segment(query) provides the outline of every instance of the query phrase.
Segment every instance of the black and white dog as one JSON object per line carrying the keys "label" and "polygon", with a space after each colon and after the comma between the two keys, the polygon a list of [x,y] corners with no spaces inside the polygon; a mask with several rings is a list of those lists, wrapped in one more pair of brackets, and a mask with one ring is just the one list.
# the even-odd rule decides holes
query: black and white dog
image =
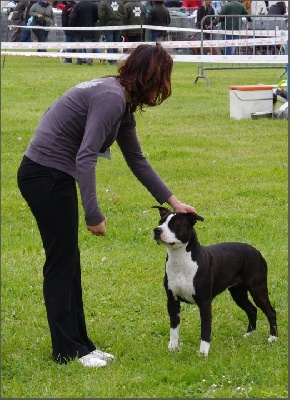
{"label": "black and white dog", "polygon": [[266,262],[258,250],[246,243],[233,242],[223,243],[205,247],[200,244],[193,226],[199,221],[203,221],[203,218],[195,213],[175,213],[163,207],[156,206],[159,210],[161,219],[158,226],[153,231],[153,237],[158,243],[166,246],[167,250],[164,284],[167,295],[167,307],[170,320],[170,341],[168,347],[171,350],[178,347],[180,320],[180,302],[196,303],[199,308],[201,321],[201,333],[200,354],[208,355],[210,347],[212,316],[211,304],[214,297],[228,288],[234,301],[246,312],[249,321],[246,336],[256,329],[257,309],[248,298],[249,291],[255,303],[265,313],[270,325],[270,335],[267,341],[271,342],[278,339],[276,317],[276,313],[269,301],[267,283],[267,266]]}

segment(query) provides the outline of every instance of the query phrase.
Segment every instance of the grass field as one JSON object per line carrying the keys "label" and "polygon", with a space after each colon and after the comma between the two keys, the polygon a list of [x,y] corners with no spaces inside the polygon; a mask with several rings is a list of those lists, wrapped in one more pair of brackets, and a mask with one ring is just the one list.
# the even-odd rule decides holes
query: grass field
{"label": "grass field", "polygon": [[229,85],[254,84],[276,84],[282,70],[224,70],[207,72],[212,85],[208,87],[203,79],[194,84],[198,65],[176,63],[172,78],[173,96],[159,107],[147,110],[143,116],[137,115],[138,131],[143,150],[154,167],[181,200],[193,205],[206,221],[195,225],[201,244],[211,244],[221,241],[247,241],[260,250],[268,262],[268,282],[270,298],[277,311],[279,342],[267,344],[269,328],[265,317],[259,309],[257,331],[247,339],[243,338],[247,325],[246,316],[233,302],[226,291],[213,301],[213,326],[211,350],[207,358],[199,356],[200,326],[197,306],[183,305],[181,317],[181,351],[168,352],[169,326],[163,282],[165,249],[152,240],[152,230],[158,222],[158,212],[150,207],[157,203],[130,173],[116,145],[112,145],[112,161],[100,160],[97,170],[99,200],[108,221],[106,237],[94,237],[87,232],[80,203],[80,241],[82,262],[84,303],[89,334],[99,347],[116,355],[116,359],[105,368],[89,369],[83,367],[76,361],[62,367],[52,362],[50,340],[42,294],[42,268],[44,256],[36,224],[17,187],[16,172],[33,131],[46,108],[71,86],[84,80],[115,73],[117,69],[95,62],[93,67],[63,64],[53,59],[7,58],[2,73],[2,133],[1,137],[2,223],[1,253],[2,257],[2,295],[1,398],[288,398],[288,362],[287,189],[287,120],[230,120],[229,115]]}

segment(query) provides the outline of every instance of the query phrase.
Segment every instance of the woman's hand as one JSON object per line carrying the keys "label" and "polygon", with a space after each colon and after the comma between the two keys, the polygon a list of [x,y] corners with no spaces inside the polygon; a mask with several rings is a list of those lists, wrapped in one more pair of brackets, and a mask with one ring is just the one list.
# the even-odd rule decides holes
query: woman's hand
{"label": "woman's hand", "polygon": [[188,213],[196,212],[196,211],[194,207],[181,202],[173,195],[167,200],[167,203],[173,208],[175,212]]}
{"label": "woman's hand", "polygon": [[100,223],[100,224],[92,226],[87,226],[87,228],[93,235],[100,236],[105,236],[106,232],[106,218],[105,220]]}

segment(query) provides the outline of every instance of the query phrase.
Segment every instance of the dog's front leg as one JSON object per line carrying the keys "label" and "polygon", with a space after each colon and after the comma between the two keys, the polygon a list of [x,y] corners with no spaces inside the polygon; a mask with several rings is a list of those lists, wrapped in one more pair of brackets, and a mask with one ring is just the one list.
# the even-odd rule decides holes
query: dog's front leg
{"label": "dog's front leg", "polygon": [[210,347],[211,327],[212,321],[211,300],[207,301],[203,301],[198,304],[200,312],[201,324],[201,338],[200,349],[200,353],[206,356],[208,355]]}
{"label": "dog's front leg", "polygon": [[167,290],[167,306],[168,312],[170,319],[170,339],[168,347],[169,350],[173,350],[177,348],[178,346],[179,339],[180,317],[180,301],[176,300],[174,296],[173,295],[171,290]]}

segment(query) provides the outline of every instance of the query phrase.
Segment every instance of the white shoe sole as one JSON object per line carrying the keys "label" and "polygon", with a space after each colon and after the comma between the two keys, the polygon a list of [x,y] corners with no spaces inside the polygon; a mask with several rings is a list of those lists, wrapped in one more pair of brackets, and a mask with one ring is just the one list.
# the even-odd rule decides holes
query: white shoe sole
{"label": "white shoe sole", "polygon": [[90,353],[91,354],[89,354],[78,359],[78,360],[83,366],[88,367],[94,368],[98,367],[102,367],[107,365],[107,363],[106,361],[95,356]]}
{"label": "white shoe sole", "polygon": [[96,357],[102,360],[107,360],[114,359],[115,357],[115,356],[109,353],[104,352],[98,349],[95,350],[90,353],[91,355]]}

